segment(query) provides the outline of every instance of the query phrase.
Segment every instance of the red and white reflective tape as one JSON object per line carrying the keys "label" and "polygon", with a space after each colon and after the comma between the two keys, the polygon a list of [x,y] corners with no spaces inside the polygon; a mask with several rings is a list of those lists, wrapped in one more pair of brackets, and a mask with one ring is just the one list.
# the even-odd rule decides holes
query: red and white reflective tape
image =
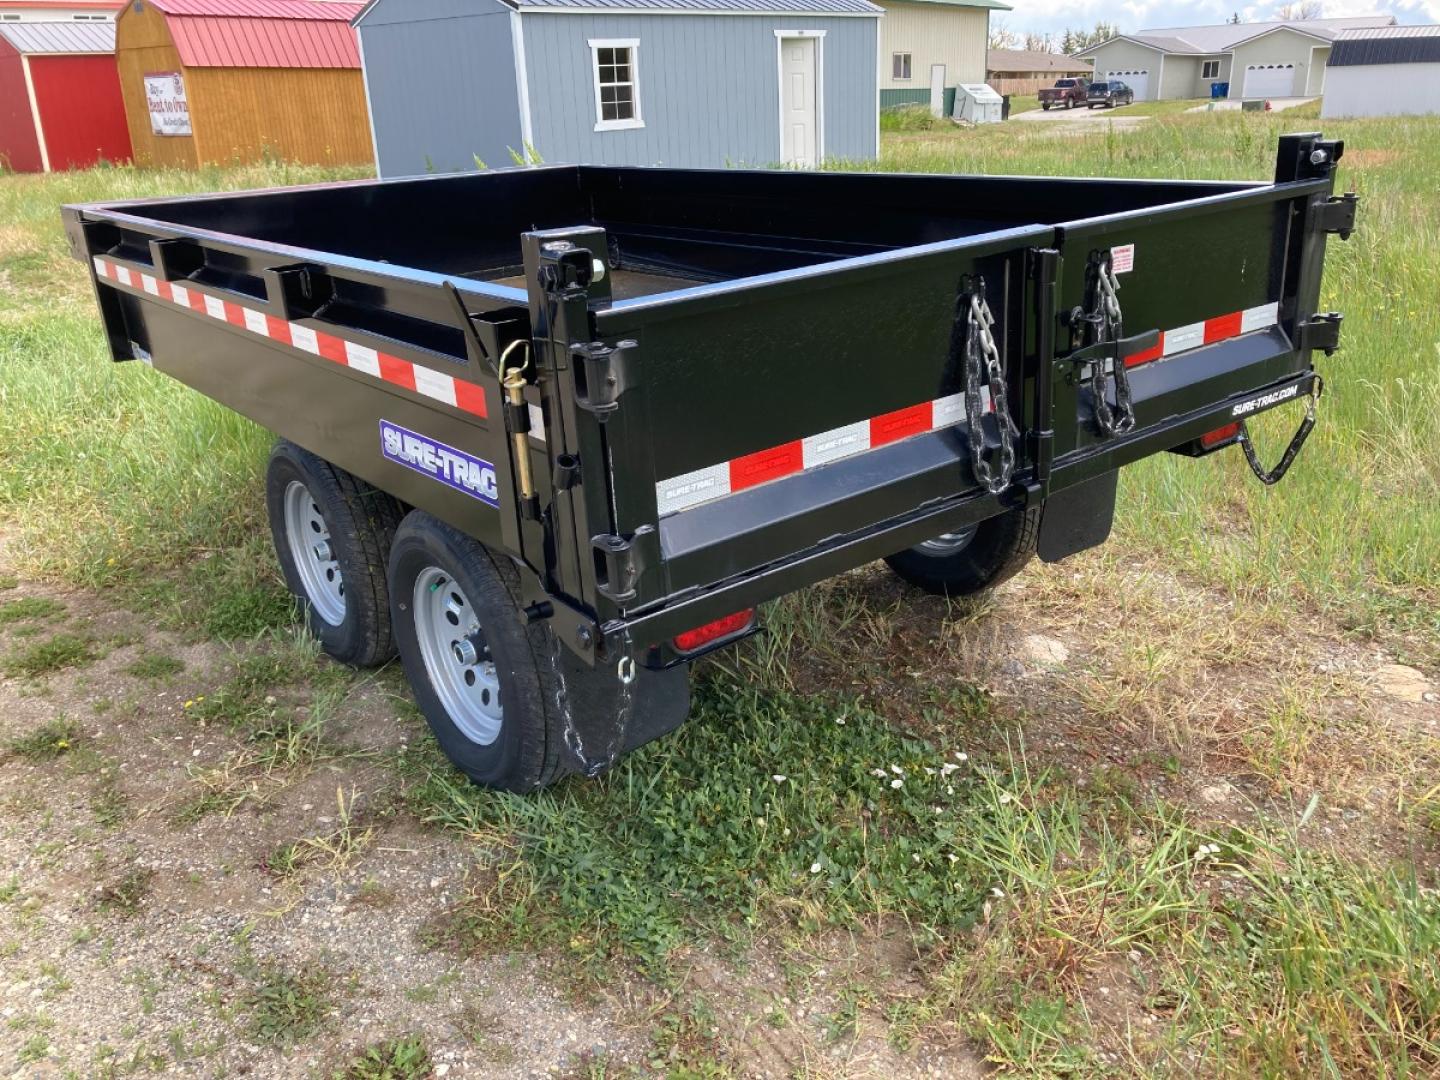
{"label": "red and white reflective tape", "polygon": [[1127,358],[1126,367],[1133,367],[1206,345],[1212,344],[1255,331],[1278,325],[1278,303],[1272,303],[1229,313],[1199,322],[1163,331],[1158,343],[1150,349]]}
{"label": "red and white reflective tape", "polygon": [[[668,479],[656,484],[658,514],[662,516],[683,511],[755,486],[835,462],[905,438],[950,427],[964,420],[964,394],[956,394],[859,422]],[[1277,325],[1279,304],[1271,303],[1164,331],[1154,348],[1127,358],[1128,368]],[[985,409],[991,409],[989,392],[981,389]]]}
{"label": "red and white reflective tape", "polygon": [[[954,394],[864,420],[662,481],[657,486],[657,513],[662,516],[691,508],[767,482],[839,461],[910,437],[951,427],[965,419],[964,394]],[[982,408],[991,411],[989,389],[981,388]]]}
{"label": "red and white reflective tape", "polygon": [[311,354],[397,387],[409,390],[478,417],[488,417],[485,388],[358,343],[348,341],[176,283],[168,282],[97,256],[93,261],[97,275],[111,283],[141,291],[158,299],[210,317],[250,333]]}

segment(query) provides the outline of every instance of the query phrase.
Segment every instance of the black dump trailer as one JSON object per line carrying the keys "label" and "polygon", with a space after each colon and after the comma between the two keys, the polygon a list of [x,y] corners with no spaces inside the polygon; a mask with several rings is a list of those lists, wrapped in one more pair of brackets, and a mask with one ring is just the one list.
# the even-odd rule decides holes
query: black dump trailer
{"label": "black dump trailer", "polygon": [[[1332,195],[1341,143],[1304,133],[1281,138],[1274,183],[556,167],[65,208],[72,252],[89,264],[113,358],[148,363],[277,433],[267,492],[280,566],[324,646],[341,661],[373,665],[399,652],[419,703],[447,753],[475,781],[518,791],[608,767],[621,753],[678,725],[688,710],[688,662],[757,631],[756,605],[878,558],[919,587],[956,596],[981,591],[1015,572],[1035,553],[1052,561],[1103,542],[1111,527],[1119,467],[1163,450],[1199,457],[1238,443],[1264,480],[1277,480],[1310,428],[1320,388],[1311,355],[1336,349],[1341,316],[1317,311],[1327,236],[1353,228],[1355,197]],[[1268,473],[1256,459],[1243,423],[1259,411],[1304,400],[1309,413],[1281,464]]]}

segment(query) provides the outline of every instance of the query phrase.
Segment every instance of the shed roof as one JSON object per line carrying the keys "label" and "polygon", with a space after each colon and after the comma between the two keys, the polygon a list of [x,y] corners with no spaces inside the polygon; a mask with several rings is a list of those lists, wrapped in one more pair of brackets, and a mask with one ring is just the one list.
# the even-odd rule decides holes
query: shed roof
{"label": "shed roof", "polygon": [[46,54],[113,54],[115,50],[115,25],[109,22],[82,22],[37,21],[0,24],[0,35],[20,53],[33,55]]}
{"label": "shed roof", "polygon": [[1090,61],[1078,60],[1062,54],[1029,50],[1012,50],[992,49],[987,52],[987,71],[1033,71],[1057,73],[1086,73],[1094,70]]}
{"label": "shed roof", "polygon": [[350,21],[361,11],[361,3],[323,2],[319,0],[148,0],[167,16],[167,23],[183,64],[188,67],[357,69],[361,67],[358,47]]}
{"label": "shed roof", "polygon": [[1330,67],[1407,63],[1440,63],[1440,25],[1398,26],[1350,30],[1340,34],[1332,48],[1328,63]]}
{"label": "shed roof", "polygon": [[1077,55],[1089,55],[1102,46],[1116,40],[1128,40],[1167,53],[1198,55],[1216,55],[1226,53],[1242,43],[1278,30],[1289,30],[1327,41],[1350,29],[1392,26],[1395,20],[1391,14],[1345,18],[1263,22],[1145,29],[1133,34],[1120,35],[1080,51]]}

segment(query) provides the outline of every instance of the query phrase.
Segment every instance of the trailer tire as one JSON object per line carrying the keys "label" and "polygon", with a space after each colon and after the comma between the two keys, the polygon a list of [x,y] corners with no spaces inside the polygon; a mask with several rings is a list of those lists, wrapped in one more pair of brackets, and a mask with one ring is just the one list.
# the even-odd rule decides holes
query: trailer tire
{"label": "trailer tire", "polygon": [[[564,726],[555,704],[560,698],[557,669],[558,645],[544,622],[527,625],[519,617],[520,587],[517,571],[506,557],[494,555],[483,544],[427,513],[416,510],[403,519],[391,549],[389,580],[396,641],[405,671],[417,701],[443,752],[470,780],[488,787],[523,793],[550,784],[568,771],[563,767]],[[452,642],[438,632],[442,625],[454,625],[457,638]],[[457,652],[467,641],[475,650],[463,657]]]}
{"label": "trailer tire", "polygon": [[[278,440],[270,455],[266,483],[267,505],[273,541],[286,585],[296,598],[310,630],[330,657],[359,668],[379,665],[394,656],[386,574],[390,542],[404,512],[396,499],[287,440]],[[328,547],[328,566],[319,562],[319,555],[302,566],[311,532]],[[334,595],[327,595],[326,582],[334,584]]]}
{"label": "trailer tire", "polygon": [[1038,506],[1021,510],[1012,510],[981,522],[969,533],[940,538],[888,557],[885,561],[895,573],[908,582],[930,593],[952,597],[970,597],[991,589],[1012,577],[1025,567],[1035,555],[1041,514]]}

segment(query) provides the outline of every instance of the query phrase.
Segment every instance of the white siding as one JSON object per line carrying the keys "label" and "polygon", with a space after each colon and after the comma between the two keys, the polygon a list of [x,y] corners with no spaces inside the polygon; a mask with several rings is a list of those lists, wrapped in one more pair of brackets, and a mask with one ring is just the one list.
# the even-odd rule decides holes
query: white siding
{"label": "white siding", "polygon": [[[1137,100],[1152,100],[1159,91],[1161,78],[1161,66],[1164,56],[1159,51],[1124,40],[1116,40],[1098,48],[1092,53],[1095,63],[1095,80],[1104,79],[1108,71],[1125,72],[1148,71],[1147,92],[1143,98],[1137,91]],[[1121,75],[1117,78],[1135,85],[1137,79]]]}
{"label": "white siding", "polygon": [[1321,118],[1440,114],[1440,63],[1390,64],[1343,66],[1327,69]]}
{"label": "white siding", "polygon": [[[931,3],[906,3],[901,0],[874,0],[887,12],[881,23],[881,89],[928,92],[932,64],[943,64],[946,68],[946,87],[953,87],[961,83],[984,83],[986,75],[986,47],[988,32],[988,10]],[[912,57],[912,77],[909,81],[892,79],[892,56],[896,53],[910,53]]]}

